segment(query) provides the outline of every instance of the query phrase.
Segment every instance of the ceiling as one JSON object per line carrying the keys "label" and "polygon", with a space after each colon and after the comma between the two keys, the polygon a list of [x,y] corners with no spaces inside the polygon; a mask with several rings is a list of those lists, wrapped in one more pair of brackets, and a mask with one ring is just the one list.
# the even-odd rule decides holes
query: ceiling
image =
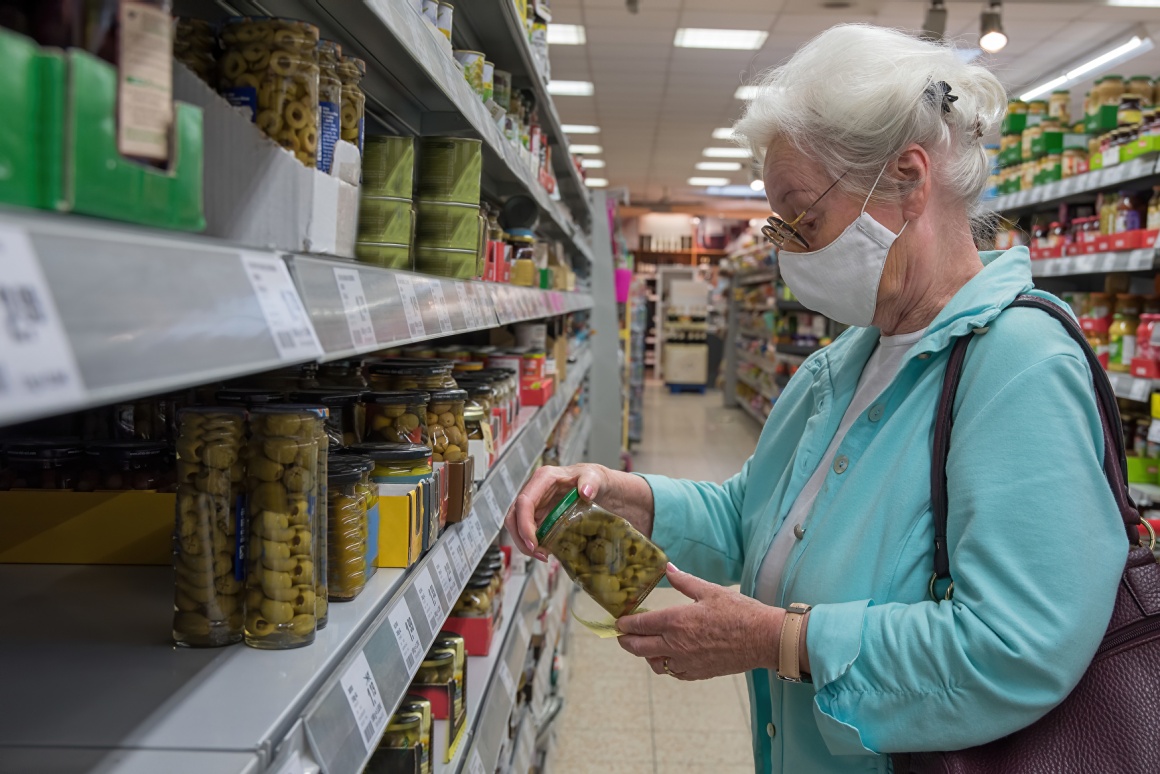
{"label": "ceiling", "polygon": [[[601,144],[607,168],[589,170],[590,176],[607,178],[611,188],[628,188],[634,202],[675,203],[714,199],[686,182],[691,175],[729,177],[733,183],[748,183],[748,172],[706,172],[693,169],[706,147],[730,145],[728,141],[711,139],[712,129],[728,126],[740,116],[742,103],[733,96],[738,84],[787,58],[806,41],[835,23],[858,21],[916,31],[921,28],[927,0],[639,0],[639,14],[628,13],[624,0],[552,0],[553,22],[584,25],[588,44],[581,46],[552,45],[550,52],[553,80],[590,80],[595,86],[593,97],[554,97],[562,123],[598,125],[600,135],[571,136],[572,143]],[[1160,8],[1108,7],[1106,0],[1057,0],[1053,2],[1003,2],[1003,24],[1010,41],[1004,50],[986,59],[1009,90],[1034,85],[1142,23],[1151,32],[1157,48],[1115,69],[1116,73],[1160,75]],[[768,30],[769,37],[760,51],[724,51],[674,48],[675,31],[682,27]],[[947,36],[964,48],[976,47],[983,1],[947,0]],[[1072,85],[1072,93],[1082,95],[1089,84]],[[721,201],[711,207],[724,210],[729,205]]]}

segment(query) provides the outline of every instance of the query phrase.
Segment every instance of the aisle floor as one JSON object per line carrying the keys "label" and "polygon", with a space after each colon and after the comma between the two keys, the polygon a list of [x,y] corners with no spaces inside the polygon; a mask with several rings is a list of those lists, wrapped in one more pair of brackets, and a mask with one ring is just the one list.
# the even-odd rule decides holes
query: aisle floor
{"label": "aisle floor", "polygon": [[[558,727],[558,746],[553,771],[565,774],[747,774],[753,771],[747,690],[741,674],[692,683],[655,675],[645,661],[629,655],[611,640],[601,640],[575,623],[572,627],[569,657],[571,673],[564,712]],[[739,409],[723,409],[721,393],[669,395],[662,385],[650,384],[645,391],[643,440],[634,453],[634,471],[721,482],[738,471],[757,443],[758,431],[756,423]],[[685,603],[689,600],[671,588],[660,588],[648,598],[650,609]]]}

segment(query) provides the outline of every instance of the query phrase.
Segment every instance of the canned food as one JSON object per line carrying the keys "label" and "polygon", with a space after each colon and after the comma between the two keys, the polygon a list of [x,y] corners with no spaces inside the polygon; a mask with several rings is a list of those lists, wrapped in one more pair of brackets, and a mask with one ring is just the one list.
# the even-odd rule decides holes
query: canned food
{"label": "canned food", "polygon": [[457,250],[426,247],[417,247],[416,252],[415,267],[417,272],[438,276],[462,279],[479,279],[482,274],[478,265],[478,252],[474,250]]}
{"label": "canned food", "polygon": [[478,243],[481,225],[479,207],[474,205],[455,204],[440,202],[418,201],[416,207],[418,216],[417,233],[417,244],[424,247],[461,250],[475,250]]}
{"label": "canned food", "polygon": [[423,0],[422,7],[422,14],[432,25],[438,27],[439,5],[438,0]]}
{"label": "canned food", "polygon": [[427,200],[478,205],[480,193],[480,181],[482,169],[482,140],[466,138],[423,138],[420,142],[419,181],[419,198]]}
{"label": "canned food", "polygon": [[362,172],[362,195],[367,196],[388,197],[409,199],[412,194],[415,154],[413,138],[392,136],[367,136]]}
{"label": "canned food", "polygon": [[437,21],[437,28],[451,41],[453,26],[454,6],[449,3],[439,2]]}
{"label": "canned food", "polygon": [[455,60],[462,67],[466,81],[478,95],[482,95],[483,91],[485,58],[482,52],[467,50],[455,50],[454,55]]}
{"label": "canned food", "polygon": [[494,92],[494,76],[495,68],[494,63],[485,60],[483,65],[481,98],[486,102],[493,100]]}
{"label": "canned food", "polygon": [[409,199],[365,196],[361,199],[359,213],[358,241],[385,244],[411,244],[415,215]]}
{"label": "canned food", "polygon": [[403,244],[359,242],[355,244],[355,254],[359,261],[379,266],[385,268],[403,270],[413,270],[413,263],[410,244]]}
{"label": "canned food", "polygon": [[505,111],[509,111],[511,106],[512,80],[511,72],[495,69],[493,75],[493,101]]}

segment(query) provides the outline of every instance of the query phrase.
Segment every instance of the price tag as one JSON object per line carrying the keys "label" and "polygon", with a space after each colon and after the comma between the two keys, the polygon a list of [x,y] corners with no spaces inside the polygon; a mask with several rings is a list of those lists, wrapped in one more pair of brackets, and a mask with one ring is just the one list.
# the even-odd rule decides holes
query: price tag
{"label": "price tag", "polygon": [[83,400],[84,388],[73,352],[47,283],[42,273],[30,240],[22,229],[0,225],[0,416],[22,413],[34,408],[59,407]]}
{"label": "price tag", "polygon": [[1076,273],[1080,274],[1091,273],[1094,267],[1094,256],[1090,254],[1086,255],[1074,256],[1073,261]]}
{"label": "price tag", "polygon": [[1116,259],[1117,256],[1113,253],[1102,253],[1097,255],[1096,263],[1099,267],[1099,271],[1106,272],[1112,271],[1115,269]]}
{"label": "price tag", "polygon": [[507,466],[501,466],[499,472],[501,480],[511,499],[514,499],[518,492],[508,471]]}
{"label": "price tag", "polygon": [[1044,187],[1040,199],[1042,201],[1053,199],[1058,197],[1060,191],[1061,185],[1060,181],[1054,181]]}
{"label": "price tag", "polygon": [[496,522],[502,524],[507,516],[506,510],[501,509],[497,500],[495,493],[491,487],[488,487],[483,493],[485,501],[494,515]]}
{"label": "price tag", "polygon": [[530,635],[523,617],[521,616],[517,616],[516,621],[516,626],[519,639],[520,642],[526,642],[530,640]]}
{"label": "price tag", "polygon": [[301,360],[316,357],[322,354],[322,349],[284,261],[279,256],[245,251],[240,254],[243,267],[256,296],[281,360]]}
{"label": "price tag", "polygon": [[395,277],[403,309],[407,322],[409,335],[412,339],[425,337],[426,333],[419,303],[414,283],[414,278],[404,274],[396,274]]}
{"label": "price tag", "polygon": [[1152,268],[1154,257],[1154,252],[1151,248],[1146,250],[1136,250],[1131,252],[1128,257],[1129,270],[1144,270]]}
{"label": "price tag", "polygon": [[487,774],[478,749],[473,749],[469,764],[469,774]]}
{"label": "price tag", "polygon": [[[341,686],[353,713],[367,751],[371,752],[376,749],[379,736],[386,727],[388,719],[388,711],[381,698],[378,687],[364,652],[360,652],[353,663],[349,666],[340,679]],[[282,772],[305,771],[301,767],[297,768],[283,767]]]}
{"label": "price tag", "polygon": [[460,536],[457,531],[452,531],[448,533],[448,545],[453,564],[455,565],[460,578],[466,579],[470,576],[473,566],[469,560],[462,542]]}
{"label": "price tag", "polygon": [[377,341],[366,300],[360,274],[357,269],[336,267],[333,270],[337,286],[346,317],[353,344],[356,349],[372,348],[377,346]]}
{"label": "price tag", "polygon": [[435,567],[437,578],[446,598],[450,600],[458,596],[458,587],[446,545],[438,545],[431,560]]}
{"label": "price tag", "polygon": [[1140,378],[1132,378],[1129,386],[1128,397],[1133,400],[1143,402],[1148,402],[1152,391],[1152,385],[1151,380]]}
{"label": "price tag", "polygon": [[442,625],[443,617],[442,605],[436,590],[434,580],[430,571],[429,567],[424,567],[416,577],[415,586],[424,611],[432,631],[437,633]]}
{"label": "price tag", "polygon": [[501,659],[497,667],[498,675],[506,695],[509,699],[514,697],[517,689],[514,679],[506,662]]}
{"label": "price tag", "polygon": [[455,285],[461,311],[465,321],[465,325],[470,328],[476,328],[482,325],[476,312],[466,284],[458,281]]}
{"label": "price tag", "polygon": [[429,280],[433,299],[440,326],[441,333],[448,334],[453,332],[454,328],[444,293],[441,281],[437,280]]}
{"label": "price tag", "polygon": [[471,526],[477,548],[477,553],[481,555],[485,552],[488,546],[488,540],[479,516],[469,522]]}
{"label": "price tag", "polygon": [[531,460],[529,460],[528,452],[523,444],[519,444],[516,449],[517,454],[520,458],[521,466],[524,470],[529,470],[531,466]]}
{"label": "price tag", "polygon": [[388,613],[388,619],[396,638],[403,656],[405,665],[408,671],[408,676],[414,674],[420,662],[423,653],[423,649],[410,613],[405,601],[401,601]]}

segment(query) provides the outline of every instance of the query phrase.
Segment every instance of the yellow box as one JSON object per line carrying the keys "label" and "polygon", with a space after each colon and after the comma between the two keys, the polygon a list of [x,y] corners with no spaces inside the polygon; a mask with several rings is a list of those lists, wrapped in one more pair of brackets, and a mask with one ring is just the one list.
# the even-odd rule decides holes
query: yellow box
{"label": "yellow box", "polygon": [[148,565],[172,565],[172,538],[174,526],[175,494],[146,491],[72,492],[62,491],[19,490],[0,492],[0,563]]}
{"label": "yellow box", "polygon": [[423,484],[380,484],[378,503],[379,516],[378,543],[379,548],[376,566],[382,568],[406,568],[417,562],[422,554],[423,530],[422,507]]}

